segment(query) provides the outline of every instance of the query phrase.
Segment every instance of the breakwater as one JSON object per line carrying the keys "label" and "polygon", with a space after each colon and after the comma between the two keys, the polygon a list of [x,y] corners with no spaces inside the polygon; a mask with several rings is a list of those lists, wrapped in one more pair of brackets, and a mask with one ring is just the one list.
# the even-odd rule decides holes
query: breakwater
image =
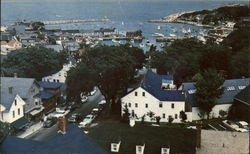
{"label": "breakwater", "polygon": [[102,19],[86,19],[72,20],[65,20],[51,21],[44,21],[42,22],[46,25],[55,24],[62,24],[77,23],[92,22],[106,22],[110,21],[110,19],[104,18]]}

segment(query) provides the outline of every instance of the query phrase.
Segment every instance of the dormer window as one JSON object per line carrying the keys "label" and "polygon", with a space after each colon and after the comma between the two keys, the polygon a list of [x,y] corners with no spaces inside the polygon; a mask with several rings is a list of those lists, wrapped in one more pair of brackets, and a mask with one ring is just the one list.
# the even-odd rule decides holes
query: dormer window
{"label": "dormer window", "polygon": [[170,149],[168,148],[161,148],[161,154],[169,154],[170,153]]}
{"label": "dormer window", "polygon": [[136,145],[136,154],[143,154],[144,152],[145,144],[143,145]]}
{"label": "dormer window", "polygon": [[241,90],[245,88],[247,86],[239,86],[237,87]]}
{"label": "dormer window", "polygon": [[235,87],[233,86],[231,86],[226,88],[228,89],[226,90],[230,91],[235,90]]}

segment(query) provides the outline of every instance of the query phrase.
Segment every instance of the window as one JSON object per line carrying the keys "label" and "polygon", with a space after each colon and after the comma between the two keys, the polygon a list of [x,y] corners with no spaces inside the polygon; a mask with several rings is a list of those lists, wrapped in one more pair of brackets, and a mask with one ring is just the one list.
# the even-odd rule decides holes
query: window
{"label": "window", "polygon": [[142,92],[142,96],[145,96],[145,92]]}
{"label": "window", "polygon": [[59,82],[59,80],[56,81]]}
{"label": "window", "polygon": [[174,107],[174,103],[172,103],[171,106],[172,110]]}
{"label": "window", "polygon": [[178,114],[175,114],[175,119],[179,118],[178,117]]}
{"label": "window", "polygon": [[145,104],[145,108],[148,108],[148,104]]}
{"label": "window", "polygon": [[247,86],[239,86],[237,87],[241,90],[245,88]]}
{"label": "window", "polygon": [[20,108],[18,108],[18,115],[20,115]]}
{"label": "window", "polygon": [[53,82],[56,82],[55,78],[54,80],[53,78]]}
{"label": "window", "polygon": [[165,119],[165,114],[164,115],[163,113],[162,118]]}
{"label": "window", "polygon": [[131,103],[128,103],[128,107],[131,107]]}
{"label": "window", "polygon": [[135,103],[135,107],[137,108],[138,107],[138,103]]}
{"label": "window", "polygon": [[159,102],[159,106],[161,109],[163,105],[162,102]]}
{"label": "window", "polygon": [[14,99],[15,107],[17,105],[17,101],[15,100]]}
{"label": "window", "polygon": [[235,87],[233,86],[231,86],[226,88],[228,89],[226,90],[230,91],[235,90]]}
{"label": "window", "polygon": [[135,92],[135,96],[137,96],[137,92]]}
{"label": "window", "polygon": [[13,118],[15,118],[15,111],[13,111]]}
{"label": "window", "polygon": [[38,102],[35,102],[35,105],[38,105]]}

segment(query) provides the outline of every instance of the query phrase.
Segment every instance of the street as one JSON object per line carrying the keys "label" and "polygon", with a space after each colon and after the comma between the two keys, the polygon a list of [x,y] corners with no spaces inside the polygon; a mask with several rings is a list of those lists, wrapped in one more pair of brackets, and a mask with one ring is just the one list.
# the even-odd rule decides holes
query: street
{"label": "street", "polygon": [[[79,108],[74,111],[69,113],[66,117],[66,119],[72,115],[74,113],[79,113],[84,117],[89,114],[90,114],[92,110],[98,103],[99,102],[104,98],[101,94],[99,90],[97,90],[95,94],[93,96],[89,96],[87,102],[81,105],[81,108]],[[36,140],[39,141],[46,141],[50,138],[57,135],[57,124],[56,124],[49,128],[42,128],[37,132],[25,138]]]}

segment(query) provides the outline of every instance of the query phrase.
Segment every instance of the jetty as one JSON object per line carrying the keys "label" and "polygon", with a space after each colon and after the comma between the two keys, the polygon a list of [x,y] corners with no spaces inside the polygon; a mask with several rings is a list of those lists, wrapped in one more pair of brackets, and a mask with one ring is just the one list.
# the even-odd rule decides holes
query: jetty
{"label": "jetty", "polygon": [[156,42],[171,42],[178,39],[182,39],[181,38],[175,37],[167,37],[163,38],[156,38]]}
{"label": "jetty", "polygon": [[86,19],[72,20],[65,20],[51,21],[45,21],[41,22],[44,23],[46,25],[61,24],[77,23],[94,22],[106,22],[110,21],[110,19],[104,18],[102,19]]}

